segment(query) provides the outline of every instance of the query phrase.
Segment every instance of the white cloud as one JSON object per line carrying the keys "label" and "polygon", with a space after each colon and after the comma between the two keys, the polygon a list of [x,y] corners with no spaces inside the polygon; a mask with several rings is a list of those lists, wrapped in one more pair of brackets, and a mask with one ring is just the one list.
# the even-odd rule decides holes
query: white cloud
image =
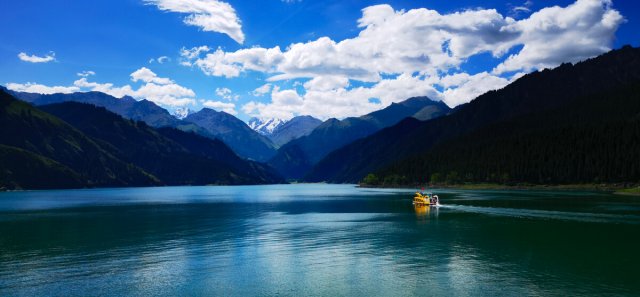
{"label": "white cloud", "polygon": [[55,53],[51,52],[43,57],[35,55],[29,55],[23,52],[22,52],[18,54],[19,59],[26,62],[35,63],[47,63],[53,61],[55,61]]}
{"label": "white cloud", "polygon": [[505,30],[520,32],[520,36],[512,43],[525,45],[519,52],[510,56],[492,71],[497,74],[513,71],[527,71],[554,67],[564,62],[575,62],[589,58],[610,50],[617,29],[624,21],[623,16],[617,11],[611,8],[611,0],[579,0],[565,8],[557,6],[542,9],[534,13],[530,17],[506,27]]}
{"label": "white cloud", "polygon": [[[254,71],[268,74],[270,82],[292,79],[304,79],[304,93],[293,90],[286,94],[292,98],[297,94],[303,101],[294,100],[295,106],[285,106],[281,100],[281,93],[288,90],[272,89],[270,104],[251,102],[242,107],[246,113],[264,118],[271,117],[288,118],[296,114],[309,114],[322,118],[360,115],[381,106],[370,102],[369,98],[377,98],[385,106],[412,96],[425,95],[444,101],[451,106],[467,102],[486,91],[502,87],[523,72],[556,66],[563,62],[575,62],[609,51],[617,29],[624,19],[611,5],[611,0],[579,0],[566,7],[555,6],[540,10],[521,20],[501,15],[496,9],[472,9],[444,14],[429,9],[395,10],[390,5],[377,5],[364,8],[357,25],[361,30],[356,37],[337,41],[324,37],[309,42],[292,44],[283,51],[278,48],[250,48],[228,53],[220,49],[206,55],[185,53],[184,58],[207,74],[212,76],[237,77],[243,72]],[[489,52],[500,64],[492,71],[471,75],[461,72],[460,68],[471,56]],[[513,8],[517,11],[531,10],[532,2],[527,1],[521,6]],[[433,87],[437,84],[445,88],[440,92]],[[510,51],[514,51],[509,57],[504,56]],[[506,73],[518,73],[511,77]]]}
{"label": "white cloud", "polygon": [[167,78],[161,78],[159,77],[153,72],[149,69],[145,67],[143,67],[130,74],[132,82],[142,81],[146,83],[153,83],[161,85],[171,84],[174,82],[173,81]]}
{"label": "white cloud", "polygon": [[251,94],[256,97],[260,97],[263,96],[271,91],[272,84],[268,83],[267,83],[255,89]]}
{"label": "white cloud", "polygon": [[328,91],[337,89],[341,88],[345,88],[349,86],[349,78],[342,76],[317,76],[303,84],[306,90],[317,91]]}
{"label": "white cloud", "polygon": [[94,76],[96,73],[93,71],[83,71],[78,73],[77,72],[77,76],[84,77]]}
{"label": "white cloud", "polygon": [[143,84],[138,90],[136,90],[132,96],[152,101],[160,105],[171,106],[182,106],[195,104],[195,100],[193,98],[195,95],[194,91],[185,87],[175,84],[168,84],[160,85],[152,83]]}
{"label": "white cloud", "polygon": [[23,92],[43,94],[66,93],[71,93],[80,91],[80,88],[73,86],[48,86],[29,82],[24,84],[14,83],[7,83],[6,86],[9,89],[14,91]]}
{"label": "white cloud", "polygon": [[106,93],[118,98],[128,95],[132,96],[136,94],[128,84],[122,87],[115,87],[110,83],[106,83],[102,84],[94,82],[90,82],[84,77],[75,81],[74,82],[74,86],[79,87],[77,88],[87,89],[91,91],[94,91]]}
{"label": "white cloud", "polygon": [[194,47],[190,49],[188,49],[184,47],[180,50],[180,56],[188,60],[193,60],[199,58],[202,53],[205,53],[210,51],[211,49],[207,46],[202,46],[198,47]]}
{"label": "white cloud", "polygon": [[149,64],[155,63],[156,62],[160,64],[163,64],[172,60],[167,56],[161,56],[157,58],[152,58],[149,60]]}
{"label": "white cloud", "polygon": [[239,95],[233,93],[230,89],[226,88],[216,88],[215,92],[217,96],[229,101],[234,100],[238,101],[237,100],[239,99]]}
{"label": "white cloud", "polygon": [[216,88],[215,92],[218,96],[222,97],[230,95],[233,92],[230,89],[226,88]]}
{"label": "white cloud", "polygon": [[450,106],[456,106],[460,104],[466,103],[480,95],[481,95],[491,90],[499,89],[510,83],[510,81],[504,78],[492,75],[486,72],[482,72],[482,73],[471,75],[463,73],[443,77],[440,84],[446,88],[443,93],[443,101]]}
{"label": "white cloud", "polygon": [[161,10],[189,14],[184,20],[185,24],[191,25],[199,27],[204,31],[208,31],[222,33],[227,35],[240,44],[244,42],[245,37],[241,27],[241,23],[233,7],[229,4],[225,2],[214,0],[144,0],[145,3],[155,5]]}
{"label": "white cloud", "polygon": [[279,47],[275,47],[270,49],[260,48],[250,48],[228,53],[219,48],[215,52],[206,54],[203,58],[200,55],[211,50],[205,46],[191,48],[181,50],[181,56],[185,59],[181,64],[187,66],[196,66],[202,70],[205,74],[213,76],[224,76],[228,78],[237,77],[242,71],[250,70],[264,72],[273,72],[277,64],[281,62],[282,57],[282,53]]}
{"label": "white cloud", "polygon": [[[348,89],[346,84],[337,85],[333,88],[326,88],[306,89],[305,94],[298,94],[294,89],[282,90],[274,85],[271,95],[272,101],[267,104],[253,101],[243,105],[242,109],[247,115],[263,118],[274,118],[289,119],[296,115],[310,115],[322,119],[333,117],[342,118],[350,116],[356,116],[371,112],[387,106],[393,102],[398,102],[414,96],[428,96],[436,101],[442,99],[441,95],[432,87],[432,83],[427,79],[406,74],[394,78],[384,79],[370,87],[353,87]],[[381,103],[370,102],[370,98],[377,98]]]}
{"label": "white cloud", "polygon": [[509,4],[508,5],[510,8],[510,16],[516,18],[523,14],[526,14],[531,12],[531,8],[533,4],[533,1],[527,0],[521,5],[516,5],[516,6]]}
{"label": "white cloud", "polygon": [[473,10],[444,15],[432,10],[418,9],[407,11],[395,11],[388,5],[378,5],[365,8],[358,25],[362,30],[357,37],[337,42],[327,37],[322,37],[310,42],[291,44],[284,53],[278,47],[245,49],[234,52],[225,52],[219,49],[214,53],[195,59],[193,63],[202,69],[204,73],[215,76],[236,77],[242,72],[250,70],[273,74],[269,81],[297,78],[313,78],[317,76],[343,76],[351,79],[369,82],[377,82],[382,78],[381,74],[391,74],[444,71],[458,66],[470,56],[482,52],[491,52],[497,55],[503,53],[511,46],[504,43],[516,38],[519,33],[500,30],[505,26],[514,23],[514,19],[502,17],[496,10]]}
{"label": "white cloud", "polygon": [[218,101],[208,100],[200,100],[201,104],[206,107],[214,109],[219,111],[223,111],[230,114],[235,115],[238,113],[235,109],[235,104],[231,103]]}
{"label": "white cloud", "polygon": [[163,106],[172,107],[191,105],[196,103],[195,99],[196,95],[194,91],[190,89],[177,84],[172,79],[159,77],[148,68],[143,67],[130,74],[132,82],[141,82],[142,84],[136,89],[130,85],[126,85],[117,87],[110,83],[100,83],[88,81],[87,77],[83,77],[75,81],[72,86],[57,86],[51,87],[33,83],[20,84],[16,83],[8,83],[7,88],[17,91],[46,94],[59,93],[69,93],[83,91],[96,91],[106,93],[118,98],[126,96],[131,96],[138,99],[146,99]]}

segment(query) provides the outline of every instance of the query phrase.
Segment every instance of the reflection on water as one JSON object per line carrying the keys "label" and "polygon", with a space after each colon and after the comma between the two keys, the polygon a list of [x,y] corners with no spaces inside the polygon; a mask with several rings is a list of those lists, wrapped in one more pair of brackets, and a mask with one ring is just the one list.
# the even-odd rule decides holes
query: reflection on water
{"label": "reflection on water", "polygon": [[[636,280],[640,246],[637,234],[638,201],[604,194],[580,193],[490,192],[438,191],[444,204],[442,208],[414,207],[411,203],[412,192],[399,190],[361,189],[346,185],[290,185],[247,187],[193,187],[0,193],[0,296],[80,295],[338,295],[371,296],[426,295],[514,296],[531,295],[637,295],[640,287]],[[598,220],[574,219],[595,216]]]}
{"label": "reflection on water", "polygon": [[438,207],[433,207],[425,205],[418,204],[414,204],[413,206],[416,217],[418,222],[426,222],[438,218],[438,211],[439,213]]}
{"label": "reflection on water", "polygon": [[426,206],[427,205],[414,204],[414,210],[416,214],[416,217],[420,219],[428,216],[430,211],[430,207]]}

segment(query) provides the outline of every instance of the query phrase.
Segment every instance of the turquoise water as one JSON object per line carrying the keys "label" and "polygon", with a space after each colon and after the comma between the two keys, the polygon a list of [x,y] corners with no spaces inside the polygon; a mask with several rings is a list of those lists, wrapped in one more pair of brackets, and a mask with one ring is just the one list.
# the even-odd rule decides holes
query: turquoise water
{"label": "turquoise water", "polygon": [[391,189],[362,189],[349,185],[290,185],[219,187],[182,187],[15,192],[0,193],[0,296],[174,296],[178,295],[393,296],[428,295],[461,296],[567,296],[640,295],[640,199],[601,193],[578,192],[494,191],[468,191],[436,190],[444,205],[438,209],[415,209],[411,204],[411,190]]}

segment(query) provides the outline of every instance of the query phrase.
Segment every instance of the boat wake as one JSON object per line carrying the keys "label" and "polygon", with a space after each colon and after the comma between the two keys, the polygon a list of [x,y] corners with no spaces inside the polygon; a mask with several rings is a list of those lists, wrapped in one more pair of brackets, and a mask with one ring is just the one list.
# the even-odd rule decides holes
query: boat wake
{"label": "boat wake", "polygon": [[448,209],[458,211],[498,216],[504,216],[522,218],[531,218],[557,220],[577,221],[584,222],[607,223],[636,224],[640,224],[640,216],[636,215],[611,214],[595,213],[568,212],[560,211],[541,210],[510,208],[488,207],[457,205],[446,204],[444,205],[440,205],[439,209]]}

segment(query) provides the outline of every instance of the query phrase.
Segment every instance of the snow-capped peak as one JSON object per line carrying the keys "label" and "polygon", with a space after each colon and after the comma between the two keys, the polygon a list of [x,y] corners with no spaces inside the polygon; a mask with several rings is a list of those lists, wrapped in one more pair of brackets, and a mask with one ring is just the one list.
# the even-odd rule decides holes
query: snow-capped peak
{"label": "snow-capped peak", "polygon": [[254,117],[249,120],[248,125],[250,128],[264,135],[268,135],[272,134],[275,129],[285,123],[286,123],[286,120],[279,119],[275,118],[267,119],[262,120]]}
{"label": "snow-capped peak", "polygon": [[172,115],[181,120],[185,118],[190,114],[193,112],[193,111],[188,108],[177,108],[173,113]]}

